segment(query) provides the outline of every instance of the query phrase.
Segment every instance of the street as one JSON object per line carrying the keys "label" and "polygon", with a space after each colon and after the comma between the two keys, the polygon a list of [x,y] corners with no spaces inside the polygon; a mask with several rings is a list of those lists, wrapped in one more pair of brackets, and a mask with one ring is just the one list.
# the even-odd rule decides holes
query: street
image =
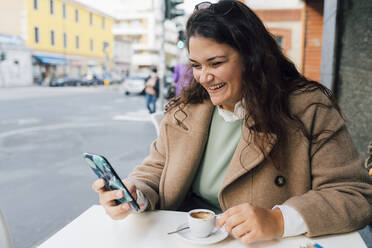
{"label": "street", "polygon": [[148,153],[150,144],[156,137],[156,132],[145,107],[145,100],[143,96],[126,96],[119,91],[119,86],[79,87],[64,87],[60,88],[40,87],[0,88],[0,208],[6,217],[15,248],[35,247],[71,221],[93,204],[98,204],[98,196],[91,188],[91,184],[96,178],[82,157],[83,152],[97,153],[105,156],[123,179]]}

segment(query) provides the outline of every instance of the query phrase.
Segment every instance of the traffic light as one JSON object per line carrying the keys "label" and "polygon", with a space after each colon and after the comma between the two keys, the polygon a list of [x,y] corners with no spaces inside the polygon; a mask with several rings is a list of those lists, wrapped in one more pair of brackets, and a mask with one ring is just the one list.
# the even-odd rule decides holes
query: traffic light
{"label": "traffic light", "polygon": [[185,35],[184,31],[180,30],[178,33],[178,36],[177,47],[181,49],[184,48],[185,44]]}
{"label": "traffic light", "polygon": [[165,0],[165,19],[169,19],[170,20],[178,16],[183,16],[185,13],[185,11],[181,9],[176,8],[177,5],[184,3],[184,0]]}

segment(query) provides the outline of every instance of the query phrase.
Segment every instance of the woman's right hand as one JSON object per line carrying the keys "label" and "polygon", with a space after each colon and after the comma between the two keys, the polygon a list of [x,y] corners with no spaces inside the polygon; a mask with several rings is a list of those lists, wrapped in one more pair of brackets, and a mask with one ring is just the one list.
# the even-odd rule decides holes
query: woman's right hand
{"label": "woman's right hand", "polygon": [[[92,185],[92,189],[99,193],[99,202],[104,208],[106,212],[112,219],[116,220],[124,218],[132,212],[128,203],[127,202],[117,205],[116,204],[115,200],[119,199],[123,197],[124,192],[120,190],[106,191],[104,187],[105,183],[104,179],[97,179]],[[137,200],[136,187],[134,184],[129,181],[123,181],[123,182],[126,187],[134,198]],[[139,206],[142,207],[144,206]]]}

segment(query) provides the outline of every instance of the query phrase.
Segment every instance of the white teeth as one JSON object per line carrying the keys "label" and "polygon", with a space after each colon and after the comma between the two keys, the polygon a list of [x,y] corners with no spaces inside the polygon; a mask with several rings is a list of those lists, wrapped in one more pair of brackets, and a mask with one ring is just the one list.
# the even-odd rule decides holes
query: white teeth
{"label": "white teeth", "polygon": [[223,83],[209,87],[210,90],[215,90],[221,88],[226,84],[224,83]]}

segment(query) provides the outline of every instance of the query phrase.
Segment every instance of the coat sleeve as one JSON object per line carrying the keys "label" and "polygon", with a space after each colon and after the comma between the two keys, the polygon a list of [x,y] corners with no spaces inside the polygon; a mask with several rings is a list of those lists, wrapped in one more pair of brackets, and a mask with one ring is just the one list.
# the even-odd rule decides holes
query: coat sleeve
{"label": "coat sleeve", "polygon": [[150,204],[149,209],[154,210],[159,200],[159,186],[161,177],[165,163],[166,153],[166,139],[164,129],[164,121],[163,119],[160,126],[160,130],[158,138],[151,144],[150,148],[150,152],[148,156],[144,159],[141,165],[138,165],[128,177],[128,179],[135,183],[137,189],[141,191],[145,195],[148,200]]}
{"label": "coat sleeve", "polygon": [[313,142],[309,142],[309,153],[310,167],[312,182],[312,189],[305,194],[293,197],[287,200],[284,204],[291,206],[296,209],[303,218],[308,228],[307,236],[315,236],[348,232],[361,228],[372,221],[372,179],[362,165],[362,160],[353,144],[351,137],[345,125],[345,122],[336,109],[331,106],[323,97],[323,104],[312,105],[306,109],[300,117],[311,135],[314,137]]}

